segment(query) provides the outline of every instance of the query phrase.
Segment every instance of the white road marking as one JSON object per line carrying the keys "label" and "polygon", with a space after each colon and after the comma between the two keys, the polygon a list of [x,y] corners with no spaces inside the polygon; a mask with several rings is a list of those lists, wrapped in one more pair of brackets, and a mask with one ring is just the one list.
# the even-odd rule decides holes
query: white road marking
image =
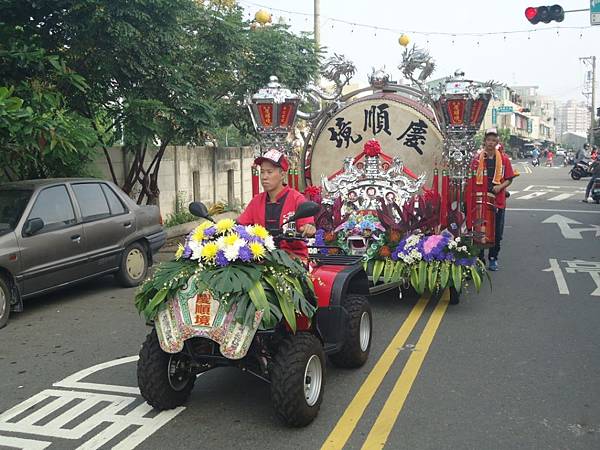
{"label": "white road marking", "polygon": [[523,200],[532,199],[538,197],[539,197],[549,192],[547,191],[535,191],[520,197],[515,198],[515,200]]}
{"label": "white road marking", "polygon": [[575,193],[563,193],[549,199],[547,200],[552,201],[559,201],[564,200],[571,197],[575,195]]}
{"label": "white road marking", "polygon": [[140,357],[136,355],[131,357],[122,358],[95,365],[91,367],[82,370],[52,385],[55,387],[60,387],[72,389],[86,389],[98,391],[117,392],[136,395],[140,394],[138,387],[132,387],[94,383],[81,382],[81,380],[96,372],[115,366],[137,361]]}
{"label": "white road marking", "polygon": [[[0,415],[0,431],[61,439],[80,440],[87,436],[88,440],[81,443],[78,449],[92,450],[102,447],[120,435],[121,440],[112,444],[112,448],[124,450],[133,449],[183,411],[186,407],[179,407],[172,410],[155,413],[152,408],[139,397],[139,389],[134,387],[84,382],[83,379],[99,371],[120,365],[137,361],[138,355],[98,364],[80,371],[54,384],[53,387],[81,390],[47,389],[29,398]],[[43,440],[25,439],[0,435],[0,444],[21,449],[44,449],[54,443]],[[91,433],[101,425],[110,424],[95,435]],[[132,429],[128,435],[121,435],[127,429]],[[85,389],[103,392],[86,392]],[[88,415],[91,409],[95,410],[94,414]],[[115,392],[120,394],[109,394],[105,392]],[[66,410],[65,405],[73,405]],[[145,417],[151,412],[152,417]],[[51,416],[49,422],[44,420]]]}
{"label": "white road marking", "polygon": [[550,263],[550,267],[541,271],[546,272],[553,272],[554,274],[557,285],[558,285],[559,293],[563,295],[569,295],[570,293],[563,273],[557,260],[553,258],[548,259]]}
{"label": "white road marking", "polygon": [[580,240],[583,239],[582,233],[587,231],[591,231],[595,232],[596,237],[600,236],[600,226],[594,225],[588,228],[573,228],[569,225],[580,225],[583,223],[558,214],[555,214],[541,222],[547,224],[557,224],[562,234],[565,239],[576,239]]}
{"label": "white road marking", "polygon": [[528,208],[507,208],[507,211],[526,212],[555,212],[578,213],[600,214],[600,211],[590,210],[568,210],[550,209],[546,209],[540,208],[542,209]]}
{"label": "white road marking", "polygon": [[25,450],[42,450],[48,447],[52,444],[51,442],[35,440],[4,436],[0,436],[0,446],[7,446],[7,447]]}

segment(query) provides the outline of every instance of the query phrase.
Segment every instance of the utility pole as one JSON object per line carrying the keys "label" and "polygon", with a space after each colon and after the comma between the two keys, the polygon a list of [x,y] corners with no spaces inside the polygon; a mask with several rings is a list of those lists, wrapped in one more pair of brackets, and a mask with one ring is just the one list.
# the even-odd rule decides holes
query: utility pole
{"label": "utility pole", "polygon": [[595,99],[596,77],[596,56],[592,56],[588,57],[581,57],[580,60],[584,62],[585,65],[590,64],[592,70],[591,89],[588,91],[582,93],[587,96],[591,94],[591,103],[590,140],[590,144],[594,146],[594,130],[596,126],[595,117],[596,110],[595,107]]}
{"label": "utility pole", "polygon": [[314,0],[314,34],[315,44],[317,48],[317,50],[320,46],[320,0]]}

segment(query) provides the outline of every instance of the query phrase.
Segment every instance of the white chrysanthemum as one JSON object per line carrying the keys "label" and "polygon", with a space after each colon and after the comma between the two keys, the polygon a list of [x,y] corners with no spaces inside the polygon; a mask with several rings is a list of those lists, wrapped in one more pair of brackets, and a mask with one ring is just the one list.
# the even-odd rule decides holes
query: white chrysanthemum
{"label": "white chrysanthemum", "polygon": [[413,235],[408,238],[407,239],[406,243],[409,247],[417,245],[420,239],[420,237],[416,235]]}
{"label": "white chrysanthemum", "polygon": [[245,246],[248,242],[244,239],[238,239],[234,244],[234,245],[238,250]]}
{"label": "white chrysanthemum", "polygon": [[269,235],[269,236],[266,237],[264,241],[264,244],[267,249],[267,250],[271,251],[275,250],[276,247],[275,244],[273,237]]}
{"label": "white chrysanthemum", "polygon": [[228,246],[223,249],[225,258],[229,261],[233,261],[237,259],[239,254],[239,249],[241,248],[235,245],[231,245],[233,246]]}
{"label": "white chrysanthemum", "polygon": [[461,242],[461,238],[460,237],[456,237],[455,240],[456,244],[457,243]]}
{"label": "white chrysanthemum", "polygon": [[191,251],[192,249],[192,254],[190,259],[195,260],[199,260],[201,257],[203,246],[196,242],[190,242],[189,244]]}
{"label": "white chrysanthemum", "polygon": [[226,246],[225,242],[225,238],[224,236],[220,236],[216,241],[216,243],[218,247],[220,250],[224,250]]}
{"label": "white chrysanthemum", "polygon": [[413,259],[417,261],[421,260],[422,256],[420,252],[418,250],[414,249],[413,248],[409,254]]}

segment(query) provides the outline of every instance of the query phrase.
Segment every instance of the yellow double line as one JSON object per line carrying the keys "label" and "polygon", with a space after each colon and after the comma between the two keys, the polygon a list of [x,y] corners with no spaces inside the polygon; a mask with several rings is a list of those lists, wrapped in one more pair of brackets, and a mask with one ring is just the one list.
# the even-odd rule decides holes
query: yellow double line
{"label": "yellow double line", "polygon": [[[383,380],[420,318],[430,298],[423,295],[419,300],[358,391],[340,419],[322,446],[322,450],[342,449],[350,437]],[[430,317],[408,361],[364,443],[362,449],[383,448],[402,408],[414,381],[423,362],[448,305],[450,291],[446,290]]]}

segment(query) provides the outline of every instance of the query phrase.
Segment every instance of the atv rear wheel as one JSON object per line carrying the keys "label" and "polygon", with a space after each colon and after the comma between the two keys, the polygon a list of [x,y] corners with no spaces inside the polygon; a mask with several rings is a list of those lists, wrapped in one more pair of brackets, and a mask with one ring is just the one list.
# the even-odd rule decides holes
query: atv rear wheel
{"label": "atv rear wheel", "polygon": [[189,397],[196,378],[195,374],[191,368],[191,360],[190,356],[182,352],[174,354],[165,353],[161,348],[154,328],[146,339],[140,351],[137,369],[138,384],[142,397],[154,408],[158,410],[172,409],[185,403]]}
{"label": "atv rear wheel", "polygon": [[271,383],[271,394],[273,406],[280,419],[290,426],[297,427],[302,427],[311,423],[318,414],[323,396],[325,377],[325,358],[322,345],[318,338],[311,334],[299,332],[296,334],[285,337],[280,343],[270,367]]}
{"label": "atv rear wheel", "polygon": [[345,329],[345,335],[343,344],[340,351],[330,356],[332,363],[339,367],[350,368],[354,368],[361,367],[366,361],[370,352],[372,333],[372,314],[370,305],[367,298],[361,295],[349,295],[343,300],[342,305],[348,314],[348,322]]}

